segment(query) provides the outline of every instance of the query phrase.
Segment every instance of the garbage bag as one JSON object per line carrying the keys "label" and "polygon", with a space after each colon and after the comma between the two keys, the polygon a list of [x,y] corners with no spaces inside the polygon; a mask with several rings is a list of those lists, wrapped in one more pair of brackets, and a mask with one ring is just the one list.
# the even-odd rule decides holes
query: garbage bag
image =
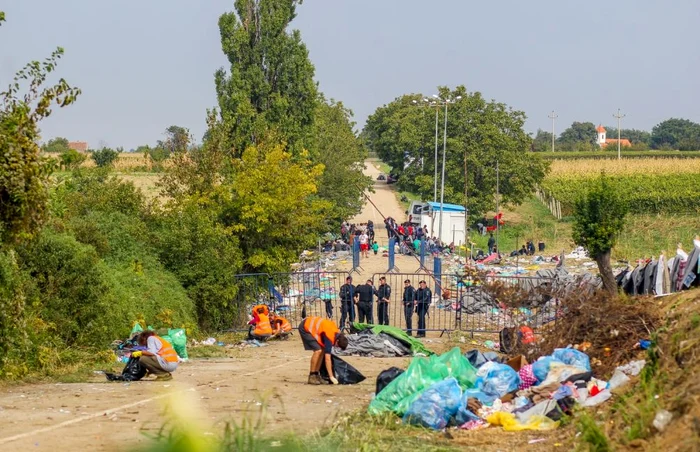
{"label": "garbage bag", "polygon": [[454,378],[448,378],[433,385],[421,393],[420,396],[413,401],[403,417],[404,423],[415,425],[419,425],[437,430],[444,429],[459,409],[462,399],[462,390],[459,385],[458,381]]}
{"label": "garbage bag", "polygon": [[551,367],[552,362],[558,361],[554,357],[550,356],[544,356],[532,364],[532,370],[534,375],[537,380],[538,384],[546,379],[548,374]]}
{"label": "garbage bag", "polygon": [[520,423],[512,413],[502,412],[496,412],[487,417],[487,422],[492,425],[502,425],[505,431],[539,430],[549,430],[556,429],[559,425],[559,421],[554,421],[543,415],[534,415],[529,418],[526,423]]}
{"label": "garbage bag", "polygon": [[132,337],[136,335],[141,333],[143,330],[143,329],[139,322],[135,322],[130,334],[130,337]]}
{"label": "garbage bag", "polygon": [[462,389],[473,388],[476,380],[476,370],[462,354],[459,348],[455,347],[450,351],[440,355],[435,355],[428,357],[414,357],[406,371],[397,377],[374,398],[367,409],[370,414],[379,414],[387,412],[392,412],[402,417],[413,402],[420,396],[421,392],[436,383],[450,377],[455,377]]}
{"label": "garbage bag", "polygon": [[[341,358],[335,355],[332,355],[332,363],[334,375],[338,382],[343,385],[356,384],[363,381],[367,378],[363,375],[355,368]],[[324,364],[322,362],[320,373],[321,377],[327,382],[330,382],[330,378]]]}
{"label": "garbage bag", "polygon": [[497,353],[493,352],[489,352],[483,353],[480,351],[475,349],[469,351],[465,353],[465,356],[475,368],[479,368],[484,364],[490,361],[495,361],[499,362],[501,361]]}
{"label": "garbage bag", "polygon": [[375,394],[379,394],[384,388],[396,378],[404,372],[404,370],[396,367],[392,367],[383,371],[377,376],[376,383],[376,387]]}
{"label": "garbage bag", "polygon": [[453,419],[450,423],[451,426],[452,424],[459,426],[471,421],[480,420],[480,417],[469,410],[467,404],[469,398],[477,398],[483,403],[491,403],[494,399],[479,391],[474,389],[470,389],[463,391],[463,393],[459,408]]}
{"label": "garbage bag", "polygon": [[121,374],[119,375],[113,373],[105,372],[105,375],[108,381],[137,381],[141,379],[145,376],[146,372],[146,368],[140,364],[139,358],[130,357],[128,361]]}
{"label": "garbage bag", "polygon": [[591,371],[590,360],[588,356],[584,353],[580,351],[570,348],[566,348],[564,349],[556,349],[552,355],[553,358],[566,364],[572,366],[589,371]]}
{"label": "garbage bag", "polygon": [[172,339],[171,343],[179,357],[184,359],[188,359],[187,349],[186,348],[187,344],[187,340],[186,333],[184,329],[169,329],[168,334]]}
{"label": "garbage bag", "polygon": [[519,375],[513,368],[505,364],[490,362],[483,366],[480,370],[486,368],[485,376],[481,377],[477,380],[477,385],[485,394],[493,396],[502,397],[509,393],[517,390],[521,382]]}
{"label": "garbage bag", "polygon": [[495,395],[490,395],[485,393],[481,390],[476,388],[468,389],[463,391],[464,398],[473,398],[477,399],[484,404],[490,405],[499,397]]}

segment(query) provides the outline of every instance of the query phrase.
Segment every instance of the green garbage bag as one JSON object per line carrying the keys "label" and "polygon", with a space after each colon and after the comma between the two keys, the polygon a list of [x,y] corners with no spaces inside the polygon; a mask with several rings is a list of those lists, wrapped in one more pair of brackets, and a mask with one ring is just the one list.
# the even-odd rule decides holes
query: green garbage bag
{"label": "green garbage bag", "polygon": [[[164,340],[171,344],[171,346],[173,341],[170,335],[160,335],[159,337]],[[174,349],[174,346],[173,347]]]}
{"label": "green garbage bag", "polygon": [[169,329],[168,334],[172,339],[171,343],[176,352],[178,356],[184,359],[188,359],[187,349],[186,351],[187,340],[186,333],[184,329]]}
{"label": "green garbage bag", "polygon": [[379,393],[375,397],[369,405],[368,412],[375,415],[387,412],[392,412],[402,417],[411,405],[423,392],[434,384],[440,382],[449,377],[454,377],[457,381],[462,390],[474,388],[476,379],[476,370],[471,364],[468,359],[463,356],[459,348],[455,347],[450,351],[440,355],[433,355],[427,358],[423,357],[414,357],[407,370],[396,378]]}
{"label": "green garbage bag", "polygon": [[434,353],[425,347],[421,341],[409,335],[403,330],[397,327],[385,325],[373,325],[353,322],[353,328],[359,331],[363,331],[369,329],[375,334],[384,333],[389,335],[403,342],[409,346],[413,355],[421,354],[430,356]]}
{"label": "green garbage bag", "polygon": [[130,334],[130,337],[134,337],[136,334],[140,334],[143,330],[143,329],[139,322],[135,322]]}

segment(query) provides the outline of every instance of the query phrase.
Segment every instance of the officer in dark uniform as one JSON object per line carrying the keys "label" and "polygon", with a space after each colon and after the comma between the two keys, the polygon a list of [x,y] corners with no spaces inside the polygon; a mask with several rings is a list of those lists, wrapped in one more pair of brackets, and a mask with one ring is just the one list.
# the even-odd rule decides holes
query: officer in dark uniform
{"label": "officer in dark uniform", "polygon": [[352,283],[352,277],[348,276],[345,284],[341,286],[340,290],[341,306],[341,317],[339,326],[342,331],[346,326],[345,321],[349,316],[349,322],[351,323],[355,321],[355,310],[354,305],[357,300],[357,295],[355,286]]}
{"label": "officer in dark uniform", "polygon": [[406,324],[407,332],[408,336],[412,336],[412,317],[414,313],[416,308],[415,303],[415,288],[413,288],[409,279],[404,280],[404,288],[402,300],[403,304]]}
{"label": "officer in dark uniform", "polygon": [[358,321],[362,323],[374,324],[373,319],[372,304],[374,296],[376,292],[372,280],[367,280],[366,284],[357,286],[356,291],[358,298]]}
{"label": "officer in dark uniform", "polygon": [[377,305],[378,323],[381,325],[389,325],[389,302],[391,294],[391,287],[386,282],[386,278],[383,276],[379,278],[380,284],[378,288],[376,293],[377,297]]}
{"label": "officer in dark uniform", "polygon": [[415,294],[416,312],[418,315],[418,326],[417,337],[425,337],[425,328],[426,330],[425,318],[432,300],[432,294],[425,280],[419,282],[419,288]]}

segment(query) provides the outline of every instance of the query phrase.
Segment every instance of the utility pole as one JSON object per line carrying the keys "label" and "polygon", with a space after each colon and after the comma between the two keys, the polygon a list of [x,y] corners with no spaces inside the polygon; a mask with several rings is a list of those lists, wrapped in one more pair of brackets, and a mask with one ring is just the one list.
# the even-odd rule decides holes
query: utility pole
{"label": "utility pole", "polygon": [[435,145],[434,168],[434,194],[433,203],[437,202],[437,188],[438,172],[437,174],[438,168],[438,117],[440,108],[436,106],[435,125]]}
{"label": "utility pole", "polygon": [[501,250],[500,246],[499,239],[500,219],[498,218],[500,205],[499,207],[500,190],[499,186],[500,184],[499,165],[499,161],[497,161],[496,168],[496,179],[497,177],[496,186],[496,241],[497,251],[500,255]]}
{"label": "utility pole", "polygon": [[618,114],[613,114],[613,118],[617,118],[618,122],[618,142],[617,140],[618,148],[618,160],[622,159],[621,158],[621,145],[620,141],[621,129],[620,130],[621,124],[621,119],[627,116],[622,114],[621,113],[619,107],[617,113]]}
{"label": "utility pole", "polygon": [[548,116],[552,121],[552,152],[554,152],[555,136],[555,119],[559,117],[556,115],[554,109],[549,116],[548,114]]}

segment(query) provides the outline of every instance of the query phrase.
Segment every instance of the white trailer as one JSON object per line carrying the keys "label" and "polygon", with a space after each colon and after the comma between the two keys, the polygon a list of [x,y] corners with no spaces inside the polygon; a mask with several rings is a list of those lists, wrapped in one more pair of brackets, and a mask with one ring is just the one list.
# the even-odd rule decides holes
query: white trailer
{"label": "white trailer", "polygon": [[466,242],[465,227],[465,222],[466,210],[464,206],[446,203],[442,205],[442,228],[440,228],[440,219],[441,207],[440,203],[428,202],[413,202],[407,214],[411,223],[415,226],[423,227],[427,226],[429,235],[440,238],[442,242],[448,244],[452,242],[458,247]]}

